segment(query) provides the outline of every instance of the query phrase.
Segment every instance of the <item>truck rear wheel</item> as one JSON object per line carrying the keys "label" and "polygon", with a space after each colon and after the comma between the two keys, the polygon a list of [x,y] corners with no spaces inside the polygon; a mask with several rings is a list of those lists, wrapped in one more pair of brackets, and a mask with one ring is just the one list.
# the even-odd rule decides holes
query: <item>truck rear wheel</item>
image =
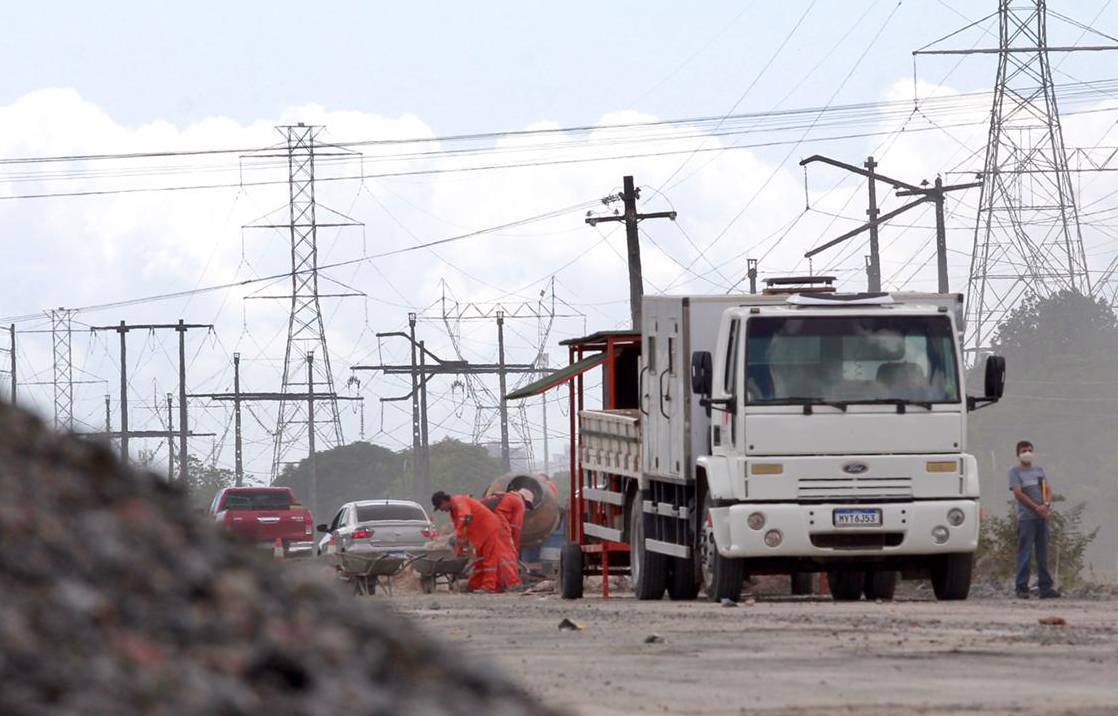
{"label": "truck rear wheel", "polygon": [[954,553],[938,556],[931,564],[931,581],[936,598],[943,601],[954,600],[965,600],[968,596],[971,583],[973,564],[973,553]]}
{"label": "truck rear wheel", "polygon": [[701,534],[700,553],[700,561],[702,569],[703,586],[707,596],[712,601],[719,601],[729,599],[737,603],[740,599],[745,577],[745,563],[743,559],[729,558],[724,557],[719,553],[710,516],[711,499],[708,493],[704,500],[702,513],[700,517]]}
{"label": "truck rear wheel", "polygon": [[828,573],[828,583],[834,601],[856,601],[860,599],[864,590],[865,578],[865,573],[860,571],[836,570]]}
{"label": "truck rear wheel", "polygon": [[864,594],[867,600],[893,600],[898,576],[896,571],[867,570],[864,579]]}
{"label": "truck rear wheel", "polygon": [[630,502],[627,516],[630,547],[630,573],[634,594],[638,600],[657,600],[662,598],[669,581],[669,556],[648,551],[644,543],[645,538],[643,504],[639,492]]}
{"label": "truck rear wheel", "polygon": [[560,591],[562,599],[580,599],[583,595],[583,556],[580,544],[568,542],[561,548],[559,569]]}
{"label": "truck rear wheel", "polygon": [[814,580],[814,574],[809,572],[795,572],[790,575],[790,591],[792,595],[802,596],[803,595],[811,595],[815,593]]}

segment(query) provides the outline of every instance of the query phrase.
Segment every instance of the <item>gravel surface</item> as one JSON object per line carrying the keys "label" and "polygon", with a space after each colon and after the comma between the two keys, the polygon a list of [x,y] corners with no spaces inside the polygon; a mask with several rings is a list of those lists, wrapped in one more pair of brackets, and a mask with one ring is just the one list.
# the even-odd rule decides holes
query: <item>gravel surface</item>
{"label": "gravel surface", "polygon": [[194,514],[186,498],[157,477],[122,468],[107,448],[56,435],[22,412],[0,404],[0,711],[4,715],[137,714],[431,714],[551,714],[489,666],[490,659],[470,659],[419,634],[413,623],[369,599],[358,603],[320,570],[278,566],[248,547],[232,544],[208,520]]}
{"label": "gravel surface", "polygon": [[[630,598],[565,601],[553,596],[492,596],[439,594],[435,596],[399,596],[396,607],[483,657],[502,665],[538,697],[579,714],[599,716],[639,713],[894,716],[898,714],[1032,716],[1057,714],[1097,716],[1118,714],[1118,604],[1113,597],[1088,600],[1022,601],[1002,597],[947,603],[911,598],[894,602],[831,603],[828,599],[763,596],[732,609],[707,602],[638,602]],[[560,631],[557,624],[565,617],[583,628]],[[1060,616],[1066,626],[1044,626],[1040,620]]]}

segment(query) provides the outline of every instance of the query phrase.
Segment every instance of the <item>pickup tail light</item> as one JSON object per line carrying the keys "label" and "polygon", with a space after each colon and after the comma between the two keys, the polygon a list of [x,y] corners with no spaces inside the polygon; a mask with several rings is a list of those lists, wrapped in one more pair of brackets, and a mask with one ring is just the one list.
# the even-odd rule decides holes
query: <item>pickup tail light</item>
{"label": "pickup tail light", "polygon": [[421,530],[421,536],[426,539],[431,540],[435,539],[439,536],[439,532],[437,528],[429,527]]}
{"label": "pickup tail light", "polygon": [[352,534],[352,539],[367,539],[372,537],[375,533],[374,529],[366,528],[357,528]]}

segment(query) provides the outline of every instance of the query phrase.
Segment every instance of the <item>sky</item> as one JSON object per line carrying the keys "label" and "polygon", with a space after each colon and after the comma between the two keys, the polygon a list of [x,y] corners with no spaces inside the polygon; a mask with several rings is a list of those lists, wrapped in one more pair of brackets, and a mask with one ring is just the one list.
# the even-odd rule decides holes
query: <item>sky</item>
{"label": "sky", "polygon": [[[552,322],[519,317],[506,322],[509,361],[533,362],[542,348],[553,366],[567,361],[558,341],[575,334],[625,325],[628,313],[623,234],[614,223],[591,228],[582,220],[631,173],[642,188],[642,209],[679,211],[678,221],[646,222],[642,234],[647,292],[723,292],[741,284],[747,257],[760,258],[762,275],[826,270],[852,291],[864,287],[863,243],[852,243],[807,265],[803,252],[864,220],[864,185],[832,169],[798,167],[800,158],[820,152],[857,164],[869,153],[898,178],[963,180],[981,166],[989,99],[977,94],[949,116],[940,102],[993,87],[994,58],[923,57],[914,66],[912,52],[994,11],[995,3],[954,0],[815,0],[684,3],[300,3],[280,2],[4,3],[0,23],[12,29],[0,49],[0,159],[88,154],[230,149],[225,155],[0,165],[1,266],[0,317],[18,319],[23,400],[51,417],[51,341],[44,309],[87,307],[273,275],[289,269],[289,240],[280,230],[242,228],[275,221],[286,211],[286,165],[271,148],[283,139],[274,126],[301,122],[322,125],[319,142],[346,144],[348,155],[319,161],[318,202],[362,225],[320,231],[320,264],[403,250],[324,272],[323,291],[364,295],[322,301],[337,389],[365,397],[364,408],[342,407],[346,440],[363,437],[396,449],[411,444],[408,403],[379,401],[408,392],[406,380],[366,373],[350,384],[352,364],[407,361],[407,345],[375,333],[402,330],[410,312],[420,314],[418,334],[441,357],[493,362],[497,357],[493,321],[442,322],[442,300],[536,306],[554,287],[558,317]],[[74,316],[75,413],[80,429],[101,430],[107,393],[114,429],[118,421],[116,334],[90,333],[89,326],[184,319],[216,327],[188,335],[190,392],[228,391],[233,352],[242,355],[247,390],[279,390],[287,322],[284,304],[259,297],[282,293],[283,283],[265,282],[188,297],[81,311]],[[131,423],[157,429],[176,375],[175,335],[129,334]],[[882,266],[887,289],[933,290],[936,283],[931,213],[922,209],[882,231]],[[470,386],[442,377],[431,386],[431,438],[496,439],[493,380]],[[1113,89],[1081,93],[1063,103],[1068,146],[1114,144]],[[514,436],[543,464],[542,411],[547,409],[551,453],[561,452],[567,420],[560,395],[550,404],[514,410]],[[977,193],[948,202],[951,289],[965,290]],[[233,460],[227,408],[193,400],[192,429],[217,435],[192,440],[192,451],[227,467]],[[275,406],[257,405],[246,420],[246,455],[253,480],[267,479]],[[1053,58],[1057,84],[1110,80],[1108,54]],[[1118,6],[1098,0],[1050,3],[1052,10],[1118,35]],[[842,123],[794,112],[769,122],[720,118],[727,115],[860,104]],[[1082,205],[1102,207],[1113,182],[1096,174],[1078,181]],[[941,47],[991,47],[989,21],[948,40]],[[427,249],[414,246],[557,211],[561,214]],[[1090,261],[1103,264],[1113,256],[1109,234],[1084,234]],[[1079,29],[1050,18],[1050,38],[1068,44],[1085,39]],[[536,133],[451,141],[451,135],[528,130]],[[647,122],[711,116],[698,124],[638,126]],[[573,127],[598,127],[592,131],[539,133]],[[204,184],[218,188],[167,191]]]}

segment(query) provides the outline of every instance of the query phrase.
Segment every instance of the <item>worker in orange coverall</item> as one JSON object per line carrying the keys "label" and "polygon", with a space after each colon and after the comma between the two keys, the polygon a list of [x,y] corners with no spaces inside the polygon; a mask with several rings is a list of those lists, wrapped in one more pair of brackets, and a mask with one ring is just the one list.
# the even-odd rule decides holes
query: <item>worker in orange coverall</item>
{"label": "worker in orange coverall", "polygon": [[484,506],[481,502],[467,495],[452,495],[439,491],[432,496],[432,504],[436,510],[449,512],[453,521],[460,550],[466,540],[473,546],[477,559],[467,587],[471,591],[484,591],[493,593],[520,586],[516,555],[513,550],[507,527],[502,518]]}
{"label": "worker in orange coverall", "polygon": [[521,549],[521,537],[526,511],[532,509],[534,496],[530,489],[523,488],[521,489],[495,494],[485,498],[482,502],[505,520],[509,528],[514,551],[519,560]]}

